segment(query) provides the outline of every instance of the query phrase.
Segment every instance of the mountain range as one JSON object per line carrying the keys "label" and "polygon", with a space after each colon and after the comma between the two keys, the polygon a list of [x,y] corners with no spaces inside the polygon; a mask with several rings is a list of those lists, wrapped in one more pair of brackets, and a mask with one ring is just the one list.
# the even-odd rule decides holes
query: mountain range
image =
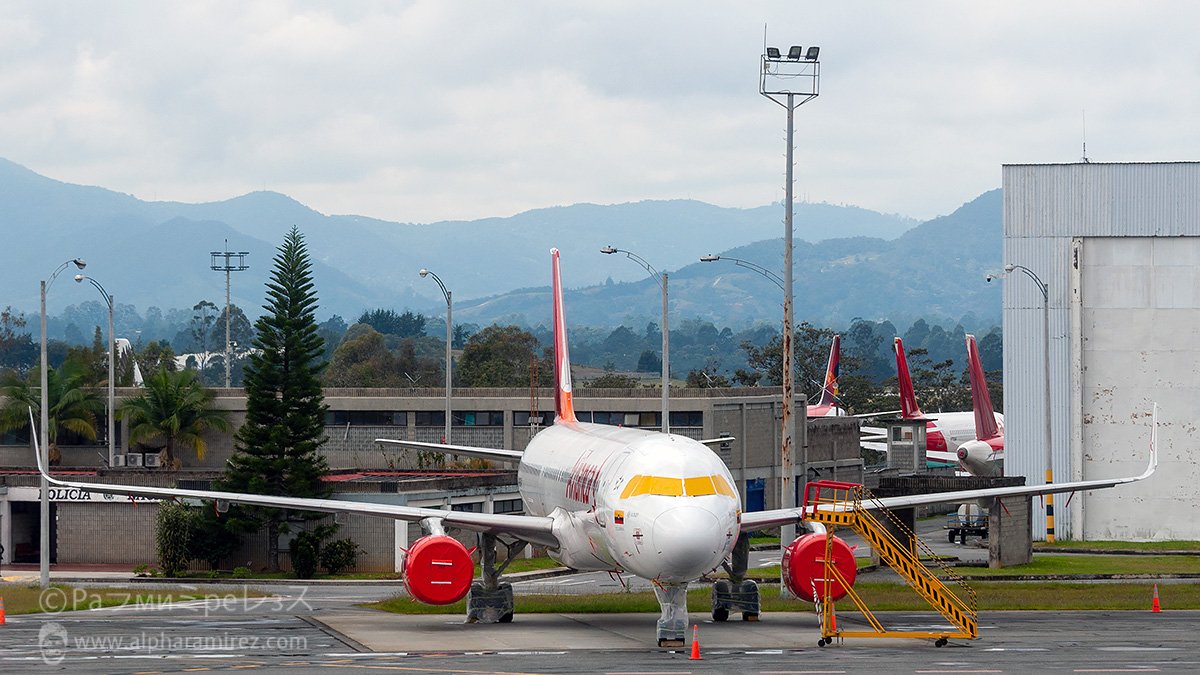
{"label": "mountain range", "polygon": [[[421,267],[434,271],[454,294],[455,322],[513,322],[531,326],[548,322],[548,250],[552,245],[562,250],[570,322],[594,326],[640,325],[661,319],[660,283],[622,254],[603,256],[599,249],[609,245],[638,254],[667,276],[672,320],[700,318],[724,326],[778,320],[781,302],[780,288],[759,274],[724,260],[701,264],[699,257],[710,253],[743,259],[779,271],[782,258],[782,206],[778,204],[746,209],[726,208],[689,200],[650,201],[611,205],[579,204],[533,210],[507,217],[422,224],[392,222],[352,215],[324,215],[280,193],[256,192],[218,202],[196,204],[144,200],[108,189],[62,183],[0,158],[0,223],[9,252],[0,270],[1,303],[34,314],[38,308],[38,279],[47,278],[57,263],[77,256],[88,260],[87,271],[121,304],[162,308],[189,307],[203,298],[223,305],[224,275],[210,269],[210,251],[248,251],[249,270],[232,275],[232,300],[252,316],[259,314],[272,258],[286,231],[296,225],[305,236],[320,300],[319,319],[336,313],[351,321],[367,308],[411,309],[436,317],[444,311],[444,301],[434,281],[417,276]],[[994,189],[949,215],[925,222],[850,206],[802,202],[795,207],[795,320],[837,327],[857,317],[903,322],[919,317],[945,322],[996,323],[1000,309],[999,287],[982,283],[985,274],[999,267],[1001,259],[1000,192]],[[47,297],[50,310],[97,299],[95,291],[58,281]]]}

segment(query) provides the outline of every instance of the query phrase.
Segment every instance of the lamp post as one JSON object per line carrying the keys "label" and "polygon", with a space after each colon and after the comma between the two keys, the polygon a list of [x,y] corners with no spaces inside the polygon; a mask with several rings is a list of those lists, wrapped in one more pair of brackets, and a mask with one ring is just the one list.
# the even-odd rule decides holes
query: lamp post
{"label": "lamp post", "polygon": [[[1004,270],[1006,275],[1019,270],[1031,279],[1043,297],[1043,362],[1044,390],[1044,437],[1043,441],[1045,448],[1045,482],[1048,486],[1053,483],[1053,466],[1051,412],[1051,387],[1049,341],[1050,328],[1049,315],[1048,285],[1037,274],[1027,267],[1017,264],[1006,264]],[[1053,495],[1048,493],[1045,497],[1046,538],[1047,543],[1053,543],[1055,539]],[[989,281],[993,278],[989,275]]]}
{"label": "lamp post", "polygon": [[[49,470],[48,397],[47,319],[46,310],[46,293],[56,278],[68,265],[73,264],[79,269],[84,269],[87,263],[78,257],[59,265],[47,280],[40,281],[40,326],[41,330],[40,351],[40,428],[39,432],[41,464]],[[49,517],[48,482],[43,474],[40,478],[40,536],[39,551],[40,585],[42,589],[48,588],[49,582]]]}
{"label": "lamp post", "polygon": [[[781,505],[785,508],[793,508],[797,505],[793,481],[794,468],[792,459],[794,432],[792,412],[794,394],[793,275],[793,175],[794,109],[819,96],[819,47],[809,47],[806,53],[800,46],[792,46],[785,57],[776,47],[768,47],[760,61],[760,94],[785,108],[787,112],[784,240],[784,324],[783,329],[782,416],[783,440],[780,453]],[[787,546],[795,534],[795,525],[788,524],[781,527],[781,545]]]}
{"label": "lamp post", "polygon": [[114,382],[115,358],[114,309],[114,300],[112,295],[108,294],[102,285],[92,277],[77,273],[74,278],[77,283],[81,283],[86,280],[98,290],[104,298],[108,308],[108,334],[109,338],[108,383],[107,392],[108,396],[107,427],[108,455],[108,466],[113,467],[115,453],[114,426],[115,404],[115,386]]}
{"label": "lamp post", "polygon": [[733,262],[738,266],[752,270],[757,272],[769,280],[782,290],[785,290],[783,279],[779,277],[776,273],[762,266],[752,262],[732,257],[709,254],[700,258],[700,262],[712,262],[721,260],[725,260]]}
{"label": "lamp post", "polygon": [[418,274],[423,278],[430,276],[434,279],[443,293],[446,303],[446,328],[445,381],[446,403],[445,420],[444,443],[451,444],[452,404],[452,292],[447,289],[440,278],[436,274],[423,267]]}
{"label": "lamp post", "polygon": [[660,275],[649,263],[635,253],[610,246],[605,246],[599,252],[606,254],[623,253],[630,259],[642,266],[659,285],[662,293],[662,324],[661,328],[662,338],[661,387],[662,394],[661,411],[661,430],[664,434],[669,432],[669,338],[668,315],[668,278],[665,272]]}

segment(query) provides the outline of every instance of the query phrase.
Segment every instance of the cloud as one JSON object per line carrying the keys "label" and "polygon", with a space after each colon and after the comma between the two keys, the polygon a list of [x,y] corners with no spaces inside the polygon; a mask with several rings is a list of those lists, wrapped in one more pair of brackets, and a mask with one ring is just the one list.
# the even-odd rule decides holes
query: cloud
{"label": "cloud", "polygon": [[796,111],[797,195],[813,199],[932,218],[999,184],[1001,163],[1076,161],[1081,154],[1085,108],[1089,155],[1100,162],[1194,158],[1200,145],[1190,130],[1200,105],[1192,83],[1199,65],[1191,31],[1200,9],[1184,3],[1040,2],[798,3],[792,2],[567,2],[475,3],[456,1],[325,3],[275,1],[238,3],[123,3],[121,11],[86,3],[63,9],[45,2],[0,8],[0,113],[0,154],[60,180],[101,185],[147,198],[208,201],[266,188],[287,193],[319,210],[417,222],[507,214],[554,204],[690,197],[729,206],[755,206],[779,199],[783,194],[784,112],[756,93],[764,24],[772,43],[822,46],[821,97]]}

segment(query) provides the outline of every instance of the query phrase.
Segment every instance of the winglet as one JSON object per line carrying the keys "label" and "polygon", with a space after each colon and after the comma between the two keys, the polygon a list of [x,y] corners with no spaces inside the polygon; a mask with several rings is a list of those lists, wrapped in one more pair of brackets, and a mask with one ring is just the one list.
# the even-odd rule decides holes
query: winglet
{"label": "winglet", "polygon": [[1158,406],[1156,402],[1153,404],[1152,419],[1152,430],[1150,444],[1150,456],[1147,468],[1143,474],[1138,479],[1144,479],[1154,473],[1158,464]]}
{"label": "winglet", "polygon": [[31,407],[28,408],[30,423],[31,437],[34,445],[36,462],[40,475],[53,483],[54,479],[50,478],[48,471],[42,462],[42,454],[40,446],[38,433]]}
{"label": "winglet", "polygon": [[975,423],[975,439],[984,441],[997,437],[999,432],[978,349],[975,336],[971,334],[966,334],[966,342],[968,365],[968,369]]}
{"label": "winglet", "polygon": [[893,348],[896,356],[899,396],[900,395],[901,414],[902,418],[920,418],[924,416],[917,403],[914,389],[908,367],[901,338],[895,336]]}
{"label": "winglet", "polygon": [[552,276],[554,353],[555,381],[555,406],[557,420],[569,422],[577,421],[573,408],[571,373],[566,333],[563,300],[563,292],[560,275],[559,251],[556,247],[550,250],[552,261]]}
{"label": "winglet", "polygon": [[837,405],[838,385],[838,378],[840,366],[840,335],[834,335],[832,343],[821,397],[819,405],[827,405],[832,406]]}

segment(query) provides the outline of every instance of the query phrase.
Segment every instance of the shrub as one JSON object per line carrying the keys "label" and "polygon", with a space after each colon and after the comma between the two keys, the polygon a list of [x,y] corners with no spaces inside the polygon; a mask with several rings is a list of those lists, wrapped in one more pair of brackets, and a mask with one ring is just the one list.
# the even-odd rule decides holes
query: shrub
{"label": "shrub", "polygon": [[251,574],[250,568],[245,566],[238,566],[233,569],[231,576],[232,578],[239,579],[249,578]]}
{"label": "shrub", "polygon": [[186,506],[173,502],[162,502],[156,515],[155,535],[157,556],[163,574],[168,577],[176,577],[186,571],[191,557],[191,542],[195,532],[195,519],[193,510]]}
{"label": "shrub", "polygon": [[345,570],[355,566],[357,556],[360,550],[357,544],[351,538],[344,538],[326,544],[320,551],[320,562],[330,575],[335,575]]}
{"label": "shrub", "polygon": [[320,551],[321,537],[318,532],[305,530],[298,533],[293,539],[290,546],[290,556],[294,572],[298,578],[309,579],[315,577]]}

